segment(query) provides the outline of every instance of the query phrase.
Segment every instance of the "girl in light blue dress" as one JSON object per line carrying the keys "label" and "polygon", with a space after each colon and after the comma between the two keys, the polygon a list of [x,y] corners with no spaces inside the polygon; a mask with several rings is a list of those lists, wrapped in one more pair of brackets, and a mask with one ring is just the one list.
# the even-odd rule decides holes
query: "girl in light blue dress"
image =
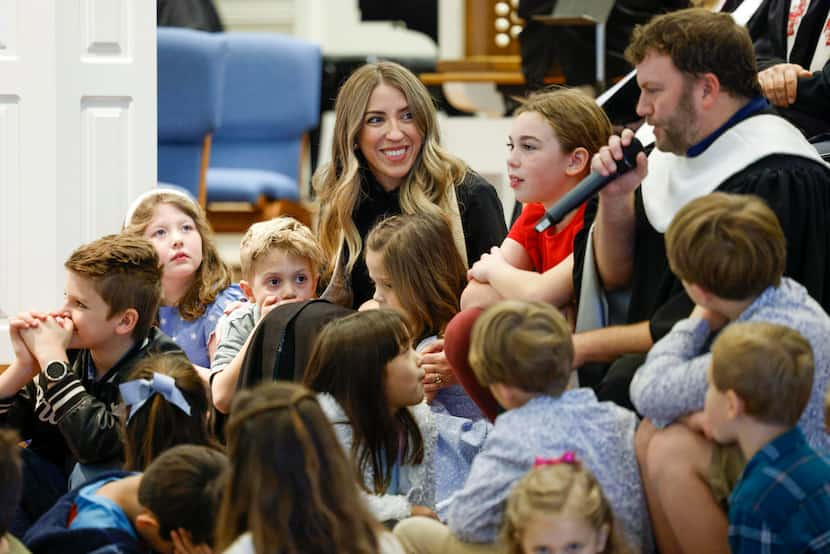
{"label": "girl in light blue dress", "polygon": [[228,305],[243,298],[242,292],[237,285],[232,285],[230,271],[218,254],[204,210],[185,193],[173,188],[157,188],[139,197],[128,211],[124,232],[146,237],[154,244],[163,268],[162,285],[162,305],[159,311],[159,327],[179,345],[203,377],[207,378],[213,352],[217,343],[214,330],[219,319]]}

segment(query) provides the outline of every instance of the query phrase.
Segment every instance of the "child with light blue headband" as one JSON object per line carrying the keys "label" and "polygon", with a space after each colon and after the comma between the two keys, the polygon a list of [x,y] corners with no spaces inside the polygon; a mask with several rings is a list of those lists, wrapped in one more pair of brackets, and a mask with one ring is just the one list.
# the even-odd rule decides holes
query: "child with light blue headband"
{"label": "child with light blue headband", "polygon": [[125,461],[124,470],[141,471],[165,450],[180,444],[193,444],[219,448],[209,432],[207,422],[209,403],[206,387],[191,363],[182,354],[159,354],[147,358],[137,365],[131,374],[129,381],[121,384],[119,388],[126,410],[123,426]]}

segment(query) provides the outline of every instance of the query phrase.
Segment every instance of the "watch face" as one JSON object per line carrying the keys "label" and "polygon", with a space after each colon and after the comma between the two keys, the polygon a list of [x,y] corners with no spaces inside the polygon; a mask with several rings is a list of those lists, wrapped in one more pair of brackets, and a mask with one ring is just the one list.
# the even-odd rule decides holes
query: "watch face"
{"label": "watch face", "polygon": [[45,370],[47,378],[54,381],[59,380],[65,377],[68,372],[68,368],[66,363],[59,361],[53,361],[48,364]]}

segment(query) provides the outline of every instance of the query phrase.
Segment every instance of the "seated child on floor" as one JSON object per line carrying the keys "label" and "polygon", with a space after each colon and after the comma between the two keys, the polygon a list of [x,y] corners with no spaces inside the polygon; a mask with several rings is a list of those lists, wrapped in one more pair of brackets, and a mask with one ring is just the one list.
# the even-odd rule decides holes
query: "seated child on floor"
{"label": "seated child on floor", "polygon": [[280,217],[251,225],[242,239],[240,253],[242,276],[240,286],[249,302],[223,318],[219,325],[222,329],[220,341],[213,361],[211,383],[214,406],[222,413],[228,413],[237,387],[237,382],[253,329],[264,316],[280,304],[311,299],[317,296],[317,284],[325,261],[322,250],[310,229],[291,217]]}
{"label": "seated child on floor", "polygon": [[231,284],[231,272],[219,255],[204,210],[184,192],[174,188],[155,188],[138,197],[128,211],[125,221],[125,233],[142,236],[151,241],[156,249],[163,269],[162,280],[162,305],[159,310],[159,325],[162,331],[175,341],[199,370],[206,381],[216,345],[214,330],[226,306],[242,297],[239,288]]}
{"label": "seated child on floor", "polygon": [[516,110],[508,139],[507,165],[511,188],[524,207],[503,243],[474,263],[468,274],[470,280],[461,298],[462,311],[447,328],[447,355],[458,379],[491,421],[502,410],[487,390],[479,386],[468,363],[469,339],[473,325],[483,309],[503,299],[534,300],[543,301],[567,310],[571,309],[573,293],[573,239],[582,228],[585,203],[569,213],[560,222],[540,234],[533,229],[542,215],[589,173],[592,155],[608,142],[613,128],[607,116],[591,97],[577,90],[560,88],[532,94]]}
{"label": "seated child on floor", "polygon": [[428,402],[437,410],[472,419],[479,419],[483,415],[461,386],[457,384],[443,351],[443,333],[449,321],[459,311],[459,299],[466,282],[466,268],[453,241],[450,226],[440,215],[396,215],[381,221],[367,235],[365,257],[369,275],[375,286],[374,300],[380,308],[395,309],[404,317],[414,340],[415,350],[420,356],[419,365],[425,371],[424,387]]}
{"label": "seated child on floor", "polygon": [[19,435],[12,429],[0,429],[0,554],[28,554],[29,552],[18,539],[9,532],[10,527],[16,511],[22,491],[22,474],[19,441]]}
{"label": "seated child on floor", "polygon": [[227,478],[218,520],[216,549],[227,554],[252,554],[256,552],[401,554],[400,545],[370,514],[359,498],[351,463],[338,443],[333,428],[312,391],[298,384],[287,382],[265,382],[236,396],[226,430],[231,467]]}
{"label": "seated child on floor", "polygon": [[125,458],[124,469],[130,471],[142,471],[162,453],[170,448],[182,444],[191,444],[218,448],[218,444],[212,437],[208,429],[209,400],[206,386],[187,357],[180,354],[153,354],[138,363],[126,382],[118,385],[126,410],[122,418]]}
{"label": "seated child on floor", "polygon": [[110,475],[68,493],[28,531],[23,540],[34,554],[53,552],[87,554],[100,548],[127,554],[152,551],[164,554],[172,554],[177,542],[190,546],[211,545],[222,483],[220,479],[228,464],[224,454],[202,446],[180,445],[163,453],[141,474],[119,473]]}
{"label": "seated child on floor", "polygon": [[485,311],[474,326],[470,357],[470,362],[481,384],[488,387],[507,412],[499,416],[481,451],[474,460],[465,485],[454,497],[449,508],[448,527],[413,518],[400,523],[394,532],[408,551],[431,552],[452,552],[457,548],[495,549],[510,488],[532,467],[537,456],[558,457],[570,451],[594,473],[606,493],[614,514],[631,544],[647,552],[651,550],[650,531],[640,477],[634,453],[633,440],[637,420],[634,414],[609,402],[599,403],[591,389],[565,390],[572,371],[573,346],[568,323],[555,307],[548,304],[505,300]]}
{"label": "seated child on floor", "polygon": [[24,312],[10,319],[10,336],[16,359],[0,378],[0,425],[14,426],[30,444],[21,453],[24,459],[24,491],[14,529],[18,537],[66,492],[69,470],[73,470],[77,480],[83,482],[86,472],[122,466],[123,452],[117,417],[118,388],[138,361],[156,351],[182,351],[153,325],[161,295],[159,258],[152,244],[144,238],[122,234],[106,236],[76,249],[64,264],[67,270],[64,305],[54,313]]}
{"label": "seated child on floor", "polygon": [[370,512],[380,521],[399,520],[416,514],[435,517],[435,477],[433,468],[436,439],[436,427],[429,409],[423,402],[423,370],[417,367],[410,334],[402,317],[392,310],[371,310],[350,315],[327,324],[319,336],[306,369],[304,384],[316,392],[322,409],[334,426],[338,439],[351,458],[355,468],[357,482],[368,495]]}
{"label": "seated child on floor", "polygon": [[646,483],[658,546],[667,551],[724,552],[728,551],[726,506],[731,492],[747,461],[738,445],[718,444],[706,437],[702,414],[707,386],[706,373],[711,361],[710,342],[722,328],[728,329],[732,322],[765,322],[785,325],[800,333],[811,344],[815,365],[812,394],[797,424],[811,446],[821,452],[830,452],[830,437],[824,431],[823,396],[830,380],[830,318],[800,283],[783,276],[787,258],[785,237],[779,220],[762,199],[753,196],[711,193],[686,204],[674,217],[665,235],[668,262],[696,305],[689,318],[676,323],[670,332],[655,344],[630,384],[631,399],[644,418],[637,433],[637,455]]}
{"label": "seated child on floor", "polygon": [[555,459],[537,458],[535,465],[512,489],[507,501],[502,530],[502,542],[508,546],[509,554],[537,554],[541,552],[571,554],[627,554],[631,552],[620,530],[609,503],[594,475],[580,463],[572,453],[565,453],[562,457]]}
{"label": "seated child on floor", "polygon": [[830,544],[830,462],[810,446],[797,424],[813,390],[813,358],[811,346],[801,335],[789,327],[761,322],[733,323],[713,343],[704,413],[711,434],[717,442],[730,443],[736,441],[748,462],[729,498],[729,542],[732,554],[747,554],[761,552],[825,552]]}

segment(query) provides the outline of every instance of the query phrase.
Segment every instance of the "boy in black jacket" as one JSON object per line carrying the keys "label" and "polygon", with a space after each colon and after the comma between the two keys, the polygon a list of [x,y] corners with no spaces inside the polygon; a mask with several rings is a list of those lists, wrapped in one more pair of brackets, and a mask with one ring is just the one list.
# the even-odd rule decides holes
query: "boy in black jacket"
{"label": "boy in black jacket", "polygon": [[30,444],[23,452],[24,469],[23,496],[12,530],[19,536],[67,490],[67,477],[75,464],[116,467],[123,456],[115,409],[118,402],[118,388],[136,362],[151,351],[179,350],[173,342],[152,326],[161,298],[161,268],[154,247],[144,238],[120,235],[110,235],[78,248],[65,263],[67,274],[64,305],[53,313],[25,312],[10,319],[10,335],[16,358],[0,379],[0,424],[14,426]]}

